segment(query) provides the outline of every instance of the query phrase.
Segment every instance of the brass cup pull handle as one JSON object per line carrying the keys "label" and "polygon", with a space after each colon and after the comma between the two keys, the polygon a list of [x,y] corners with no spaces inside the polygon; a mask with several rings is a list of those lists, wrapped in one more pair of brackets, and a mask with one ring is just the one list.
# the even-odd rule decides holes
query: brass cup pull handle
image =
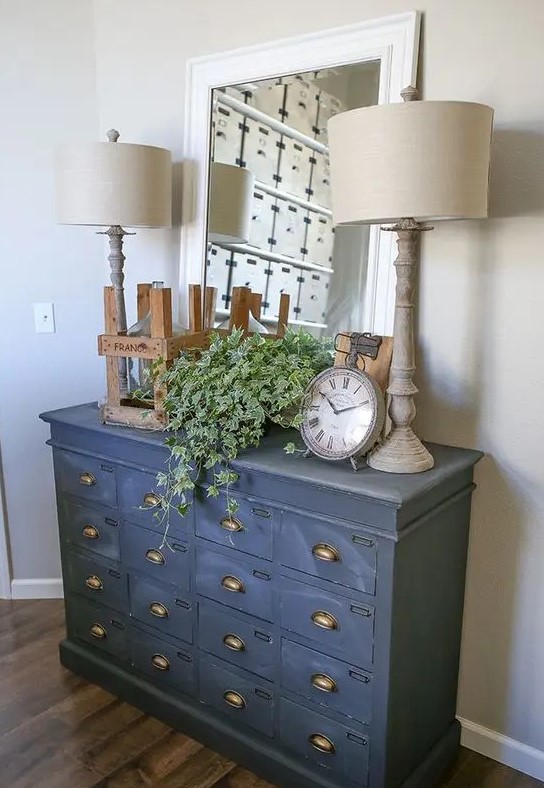
{"label": "brass cup pull handle", "polygon": [[316,559],[327,562],[338,562],[341,560],[339,551],[334,547],[326,543],[317,543],[312,549],[312,554]]}
{"label": "brass cup pull handle", "polygon": [[221,586],[226,590],[232,592],[245,593],[245,588],[243,582],[238,578],[231,575],[227,575],[222,578],[221,582]]}
{"label": "brass cup pull handle", "polygon": [[308,740],[311,746],[315,749],[322,753],[327,754],[335,754],[336,750],[335,746],[331,740],[327,737],[321,734],[316,733],[311,735],[310,735]]}
{"label": "brass cup pull handle", "polygon": [[83,536],[88,539],[92,540],[99,539],[100,534],[97,528],[90,524],[88,524],[83,527],[82,532]]}
{"label": "brass cup pull handle", "polygon": [[93,474],[87,472],[83,472],[79,477],[79,481],[82,485],[90,487],[96,485],[96,479]]}
{"label": "brass cup pull handle", "polygon": [[238,532],[243,530],[243,526],[241,522],[236,518],[232,516],[227,516],[220,520],[220,527],[230,532]]}
{"label": "brass cup pull handle", "polygon": [[229,649],[234,651],[241,652],[245,651],[246,647],[244,642],[241,638],[236,635],[232,634],[226,634],[223,639],[223,644]]}
{"label": "brass cup pull handle", "polygon": [[167,607],[161,603],[157,602],[152,602],[149,606],[149,610],[152,615],[156,617],[163,618],[168,618],[169,612]]}
{"label": "brass cup pull handle", "polygon": [[337,691],[337,685],[334,679],[332,679],[329,675],[317,673],[312,675],[311,679],[311,683],[313,687],[317,689],[329,693]]}
{"label": "brass cup pull handle", "polygon": [[170,663],[168,659],[164,655],[160,654],[154,654],[151,661],[153,666],[158,670],[163,671],[168,671],[170,668]]}
{"label": "brass cup pull handle", "polygon": [[145,555],[146,560],[156,565],[165,565],[165,558],[162,552],[156,549],[148,549]]}
{"label": "brass cup pull handle", "polygon": [[103,583],[101,579],[97,575],[91,574],[86,578],[85,583],[89,589],[98,591],[103,590]]}
{"label": "brass cup pull handle", "polygon": [[149,492],[144,495],[143,499],[143,503],[145,507],[150,508],[154,508],[160,506],[161,502],[160,496],[153,492]]}
{"label": "brass cup pull handle", "polygon": [[95,622],[90,628],[90,633],[94,638],[99,639],[106,639],[107,635],[106,629],[101,625]]}
{"label": "brass cup pull handle", "polygon": [[312,613],[311,618],[312,622],[317,626],[324,629],[331,630],[336,630],[339,628],[338,623],[335,617],[331,614],[325,611],[319,610]]}
{"label": "brass cup pull handle", "polygon": [[236,709],[246,709],[246,702],[243,696],[238,693],[234,691],[226,691],[223,696],[226,703],[230,706]]}

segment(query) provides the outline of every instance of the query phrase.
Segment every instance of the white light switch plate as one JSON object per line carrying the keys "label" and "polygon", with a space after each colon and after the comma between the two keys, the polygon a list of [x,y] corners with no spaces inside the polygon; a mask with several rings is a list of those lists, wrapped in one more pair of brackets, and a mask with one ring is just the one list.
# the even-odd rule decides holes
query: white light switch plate
{"label": "white light switch plate", "polygon": [[54,310],[53,303],[34,303],[34,316],[36,333],[55,333],[55,329]]}

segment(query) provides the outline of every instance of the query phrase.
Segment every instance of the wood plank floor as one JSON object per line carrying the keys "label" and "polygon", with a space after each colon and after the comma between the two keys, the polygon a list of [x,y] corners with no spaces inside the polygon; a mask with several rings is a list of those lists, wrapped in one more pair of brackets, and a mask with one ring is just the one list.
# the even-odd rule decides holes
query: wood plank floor
{"label": "wood plank floor", "polygon": [[[234,788],[273,788],[270,784],[192,740],[63,669],[58,663],[57,645],[63,636],[64,619],[62,602],[36,601],[0,602],[0,788]],[[536,788],[544,784],[464,749],[455,767],[439,788]]]}

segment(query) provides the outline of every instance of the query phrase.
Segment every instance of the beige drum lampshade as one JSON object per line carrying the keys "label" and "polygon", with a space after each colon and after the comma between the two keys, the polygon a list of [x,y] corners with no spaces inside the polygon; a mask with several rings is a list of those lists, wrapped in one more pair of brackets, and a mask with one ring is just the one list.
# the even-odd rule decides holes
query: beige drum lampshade
{"label": "beige drum lampshade", "polygon": [[144,145],[115,142],[98,142],[86,144],[68,144],[57,152],[56,175],[57,221],[64,224],[134,227],[171,227],[172,213],[171,153],[167,149]]}
{"label": "beige drum lampshade", "polygon": [[249,234],[254,185],[254,175],[245,168],[216,162],[212,162],[210,180],[210,198],[208,224],[208,242],[213,243],[247,243],[249,239]]}
{"label": "beige drum lampshade", "polygon": [[335,116],[328,123],[330,155],[333,220],[335,224],[392,223],[403,218],[426,220],[476,218],[486,217],[488,209],[488,182],[493,111],[490,107],[475,103],[443,101],[409,101],[352,110]]}

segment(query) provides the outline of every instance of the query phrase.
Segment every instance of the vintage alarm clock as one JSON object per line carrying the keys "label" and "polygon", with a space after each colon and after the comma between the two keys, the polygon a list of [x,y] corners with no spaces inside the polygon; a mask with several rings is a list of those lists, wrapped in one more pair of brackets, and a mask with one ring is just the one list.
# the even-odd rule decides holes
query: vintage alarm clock
{"label": "vintage alarm clock", "polygon": [[378,441],[385,420],[385,405],[383,395],[376,381],[366,373],[357,368],[357,359],[362,353],[356,348],[365,346],[360,338],[377,339],[361,334],[351,334],[351,350],[347,355],[345,366],[336,366],[325,370],[313,378],[306,390],[302,410],[301,434],[309,450],[320,458],[335,461],[350,459],[354,468],[360,467],[362,459]]}

